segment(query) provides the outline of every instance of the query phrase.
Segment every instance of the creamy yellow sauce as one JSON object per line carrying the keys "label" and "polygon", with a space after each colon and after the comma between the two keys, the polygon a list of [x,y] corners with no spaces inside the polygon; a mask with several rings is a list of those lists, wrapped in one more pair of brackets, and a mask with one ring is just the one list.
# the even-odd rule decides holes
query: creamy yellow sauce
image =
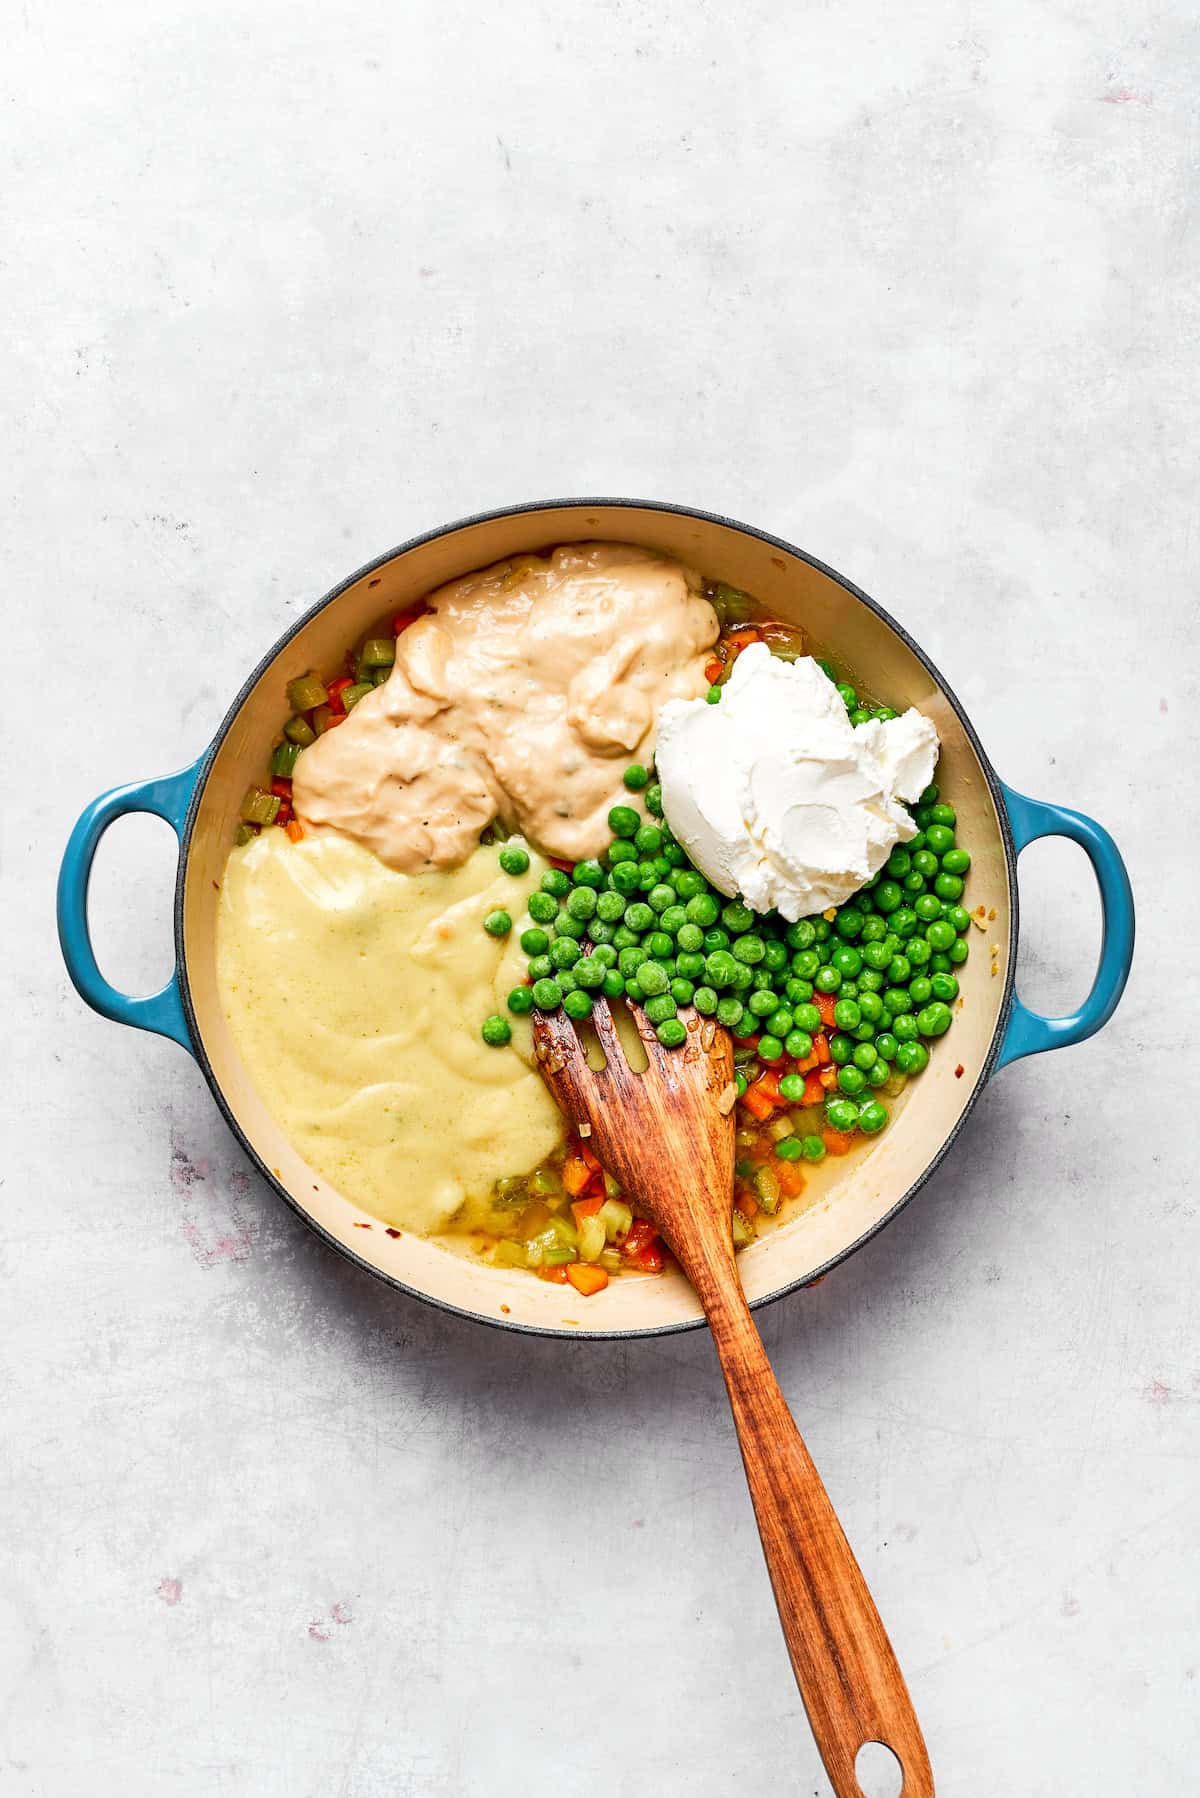
{"label": "creamy yellow sauce", "polygon": [[389,866],[406,872],[457,867],[469,855],[483,828],[497,818],[551,855],[572,860],[599,854],[608,843],[607,812],[622,796],[621,774],[630,761],[651,761],[658,713],[669,700],[703,696],[705,652],[718,638],[718,621],[694,574],[669,558],[627,545],[585,543],[559,547],[548,557],[525,556],[469,575],[431,594],[427,612],[400,636],[391,677],[299,757],[293,779],[293,803],[298,818],[333,827],[360,842]]}
{"label": "creamy yellow sauce", "polygon": [[[507,1014],[503,998],[525,975],[526,961],[516,940],[527,899],[547,864],[533,853],[529,873],[515,878],[500,871],[496,846],[478,847],[453,871],[396,872],[355,841],[318,831],[293,844],[283,830],[269,829],[228,858],[218,907],[217,970],[225,1015],[245,1065],[267,1108],[309,1164],[347,1197],[394,1226],[425,1233],[468,1227],[486,1217],[489,1192],[497,1178],[530,1170],[563,1139],[563,1121],[530,1064],[529,1021],[512,1017],[514,1045],[500,1049],[482,1043],[479,1026],[489,1013]],[[499,941],[483,931],[483,917],[501,906],[515,918],[514,933]]]}

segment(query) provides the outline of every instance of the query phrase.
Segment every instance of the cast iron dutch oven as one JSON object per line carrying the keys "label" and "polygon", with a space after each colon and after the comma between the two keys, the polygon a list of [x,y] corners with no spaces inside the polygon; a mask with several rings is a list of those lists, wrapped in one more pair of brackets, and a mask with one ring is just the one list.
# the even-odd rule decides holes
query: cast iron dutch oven
{"label": "cast iron dutch oven", "polygon": [[[738,1261],[750,1301],[762,1304],[812,1280],[861,1246],[908,1202],[944,1156],[990,1077],[1017,1058],[1081,1041],[1113,1014],[1128,975],[1134,942],[1134,907],[1127,872],[1111,836],[1077,811],[1020,796],[998,779],[963,708],[920,647],[867,595],[811,556],[757,529],[686,507],[622,500],[548,502],[506,509],[447,526],[389,552],[333,589],[276,643],[238,693],[208,749],[179,773],[122,786],[97,798],[80,817],[64,855],[57,894],[60,938],[69,975],[84,1000],[105,1017],[170,1037],[194,1056],[234,1134],[277,1193],[342,1253],[398,1288],[466,1316],[518,1330],[600,1337],[647,1334],[695,1326],[703,1320],[692,1292],[678,1275],[615,1282],[601,1297],[582,1305],[572,1289],[491,1268],[411,1234],[392,1235],[310,1169],[271,1118],[250,1083],[222,1014],[215,972],[214,939],[218,887],[246,787],[258,778],[280,729],[286,682],[298,673],[340,665],[346,648],[380,620],[450,579],[511,556],[569,540],[611,540],[657,548],[757,596],[774,616],[803,627],[813,643],[895,708],[914,704],[933,719],[942,743],[938,782],[958,813],[960,839],[972,852],[969,905],[985,907],[984,929],[971,931],[972,956],[960,971],[963,1003],[953,1030],[906,1095],[891,1126],[864,1154],[825,1164],[813,1204],[744,1251]],[[120,994],[101,975],[89,940],[85,896],[98,839],[115,819],[140,810],[170,822],[180,840],[175,909],[176,970],[160,993],[137,999]],[[1084,848],[1096,874],[1103,906],[1103,944],[1092,990],[1074,1015],[1049,1019],[1028,1010],[1013,990],[1018,936],[1017,855],[1033,839],[1066,835]]]}

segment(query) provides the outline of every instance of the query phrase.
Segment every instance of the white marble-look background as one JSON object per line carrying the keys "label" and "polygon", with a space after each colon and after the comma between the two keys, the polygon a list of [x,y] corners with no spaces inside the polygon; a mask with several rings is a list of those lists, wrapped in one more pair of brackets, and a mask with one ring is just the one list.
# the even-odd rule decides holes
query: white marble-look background
{"label": "white marble-look background", "polygon": [[[671,497],[749,518],[813,550],[881,597],[946,669],[1006,779],[1099,815],[1126,850],[1140,902],[1140,954],[1122,1011],[1102,1037],[998,1077],[950,1160],[898,1222],[822,1286],[769,1312],[764,1333],[909,1673],[944,1798],[1176,1798],[1200,1775],[1197,1225],[1196,578],[1198,30],[1192,5],[1022,0],[1002,6],[511,0],[508,6],[46,0],[9,9],[0,82],[4,703],[4,1138],[0,1185],[4,1450],[0,1465],[0,1791],[24,1798],[558,1798],[718,1798],[827,1792],[790,1677],[708,1341],[702,1336],[610,1347],[508,1339],[405,1302],[325,1251],[249,1173],[185,1055],[88,1015],[67,985],[52,934],[52,883],[69,822],[98,789],[193,758],[250,665],[292,617],[353,566],[408,535],[482,507],[565,492]],[[146,820],[119,826],[99,858],[93,911],[108,970],[143,991],[169,966],[170,833]],[[1050,845],[1024,858],[1026,996],[1066,1006],[1090,977],[1098,909],[1079,853]]]}

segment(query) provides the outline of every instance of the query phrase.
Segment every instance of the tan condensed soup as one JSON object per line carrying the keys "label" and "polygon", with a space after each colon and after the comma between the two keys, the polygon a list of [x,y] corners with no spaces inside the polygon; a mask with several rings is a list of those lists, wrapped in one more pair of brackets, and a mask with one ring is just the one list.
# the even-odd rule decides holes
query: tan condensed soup
{"label": "tan condensed soup", "polygon": [[524,977],[526,962],[513,935],[498,942],[481,927],[487,912],[504,905],[518,919],[547,864],[534,854],[528,874],[515,878],[500,871],[496,846],[476,847],[458,869],[407,875],[388,868],[361,846],[331,832],[312,833],[296,844],[280,829],[269,829],[228,857],[218,909],[217,966],[225,1016],[243,1060],[268,1109],[309,1164],[350,1199],[388,1223],[426,1233],[469,1226],[483,1216],[495,1180],[527,1170],[551,1152],[563,1135],[562,1119],[531,1065],[529,1020],[512,1017],[513,1045],[499,1050],[481,1042],[480,1021],[504,1006],[504,995]]}
{"label": "tan condensed soup", "polygon": [[547,558],[526,557],[465,576],[430,595],[426,614],[400,636],[390,679],[359,703],[344,724],[320,737],[297,761],[293,785],[294,812],[302,821],[328,825],[363,844],[388,866],[408,873],[459,866],[473,851],[482,829],[497,818],[550,855],[573,860],[600,853],[608,842],[607,812],[621,793],[621,773],[630,760],[650,761],[657,714],[669,699],[694,699],[705,693],[704,653],[716,640],[719,624],[694,575],[674,561],[628,545],[583,544],[560,547]]}

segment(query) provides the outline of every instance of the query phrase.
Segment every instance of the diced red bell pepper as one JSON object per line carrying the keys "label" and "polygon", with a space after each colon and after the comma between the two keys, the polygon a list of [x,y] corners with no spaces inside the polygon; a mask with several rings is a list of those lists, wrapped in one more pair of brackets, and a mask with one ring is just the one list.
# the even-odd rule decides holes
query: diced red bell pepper
{"label": "diced red bell pepper", "polygon": [[345,708],[341,696],[345,690],[354,684],[353,678],[349,676],[342,676],[335,679],[328,684],[328,703],[333,713],[345,715]]}
{"label": "diced red bell pepper", "polygon": [[658,1236],[654,1226],[644,1219],[635,1219],[622,1245],[622,1253],[631,1258],[642,1254],[658,1243]]}
{"label": "diced red bell pepper", "polygon": [[412,624],[423,614],[418,610],[398,613],[392,620],[393,635],[398,636]]}
{"label": "diced red bell pepper", "polygon": [[272,794],[286,800],[290,800],[292,793],[292,781],[285,777],[273,777],[270,784],[270,790]]}
{"label": "diced red bell pepper", "polygon": [[662,1272],[665,1262],[664,1253],[661,1245],[654,1243],[637,1255],[628,1257],[629,1264],[634,1270],[649,1274],[658,1274]]}
{"label": "diced red bell pepper", "polygon": [[836,1023],[834,1010],[835,1002],[833,995],[818,991],[814,993],[813,1001],[820,1015],[822,1022],[827,1029],[833,1029]]}
{"label": "diced red bell pepper", "polygon": [[711,685],[718,683],[724,671],[724,663],[718,657],[714,656],[706,662],[704,670],[705,677]]}

